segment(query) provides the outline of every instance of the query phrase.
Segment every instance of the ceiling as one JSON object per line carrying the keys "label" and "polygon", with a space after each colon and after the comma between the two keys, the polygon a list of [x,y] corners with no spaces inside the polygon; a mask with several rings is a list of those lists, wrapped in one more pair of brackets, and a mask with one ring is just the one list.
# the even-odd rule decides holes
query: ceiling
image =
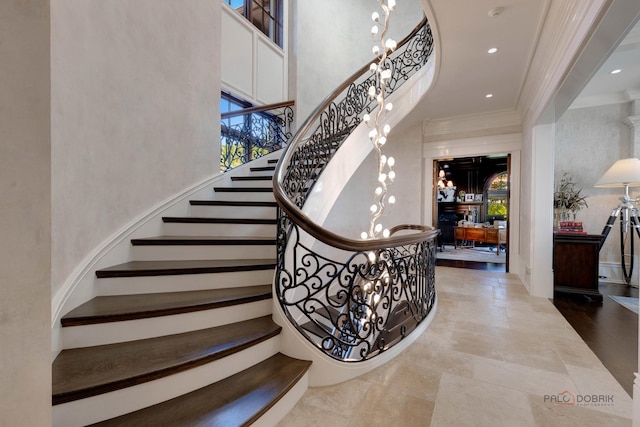
{"label": "ceiling", "polygon": [[[515,111],[540,34],[550,2],[554,0],[422,0],[430,5],[433,14],[430,18],[438,45],[435,52],[439,61],[435,85],[408,118],[412,121],[443,119],[460,116],[506,110]],[[640,90],[640,30],[633,30],[586,87],[574,105],[591,105],[595,102],[605,103],[624,96],[625,89]],[[622,68],[622,73],[611,75],[608,71],[614,68]],[[489,54],[488,49],[494,47],[498,49],[497,53]]]}
{"label": "ceiling", "polygon": [[[637,23],[612,54],[607,59],[587,84],[573,103],[571,108],[577,108],[628,101],[627,91],[640,91],[640,23]],[[620,73],[611,74],[615,70],[621,70]]]}

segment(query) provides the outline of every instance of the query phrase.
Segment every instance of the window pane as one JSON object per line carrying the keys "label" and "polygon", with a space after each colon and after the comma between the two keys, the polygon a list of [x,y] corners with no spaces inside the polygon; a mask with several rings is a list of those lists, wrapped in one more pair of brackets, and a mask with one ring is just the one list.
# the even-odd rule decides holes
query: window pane
{"label": "window pane", "polygon": [[489,196],[488,200],[487,213],[489,215],[502,215],[506,217],[507,213],[507,201],[506,197],[493,197]]}
{"label": "window pane", "polygon": [[507,180],[507,173],[505,172],[496,176],[490,185],[489,190],[506,190],[508,181]]}
{"label": "window pane", "polygon": [[253,0],[252,8],[251,13],[252,21],[255,26],[266,35],[272,38],[269,30],[270,15],[269,17],[270,9],[270,0]]}
{"label": "window pane", "polygon": [[504,172],[497,175],[490,184],[487,193],[487,215],[501,215],[505,217],[507,216],[507,199],[508,177],[507,173]]}
{"label": "window pane", "polygon": [[252,24],[282,48],[282,0],[222,0],[233,8],[252,22]]}
{"label": "window pane", "polygon": [[224,113],[229,112],[230,110],[230,102],[227,100],[223,98],[221,98],[220,101],[220,110],[221,114]]}
{"label": "window pane", "polygon": [[228,4],[234,9],[243,15],[244,15],[244,10],[245,0],[223,0],[224,2]]}

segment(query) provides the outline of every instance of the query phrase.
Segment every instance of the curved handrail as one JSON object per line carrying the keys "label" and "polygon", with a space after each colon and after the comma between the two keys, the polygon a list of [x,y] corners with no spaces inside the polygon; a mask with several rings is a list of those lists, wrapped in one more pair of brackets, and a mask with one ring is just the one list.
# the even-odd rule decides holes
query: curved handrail
{"label": "curved handrail", "polygon": [[424,232],[428,232],[434,230],[434,228],[430,226],[423,225],[405,224],[400,224],[402,225],[397,225],[391,228],[390,231],[390,235],[392,235],[398,232],[405,230],[418,230]]}
{"label": "curved handrail", "polygon": [[221,119],[224,119],[248,114],[268,111],[276,109],[296,105],[294,100],[287,101],[276,103],[258,106],[246,108],[239,110],[232,111],[221,114]]}
{"label": "curved handrail", "polygon": [[[381,249],[393,246],[399,246],[416,243],[435,237],[440,232],[431,228],[429,231],[418,226],[412,230],[421,230],[417,233],[364,240],[352,239],[334,233],[311,220],[288,196],[283,185],[286,179],[287,170],[296,152],[306,141],[306,137],[312,126],[332,104],[336,98],[359,78],[369,72],[369,63],[348,78],[329,95],[311,114],[301,126],[287,146],[276,167],[273,180],[274,194],[276,201],[285,214],[290,217],[292,221],[313,237],[331,246],[348,251],[363,251]],[[399,43],[396,52],[410,41],[425,27],[430,37],[431,35],[427,20],[425,16],[422,21],[414,28],[412,32]],[[432,42],[424,59],[425,64],[432,50]]]}
{"label": "curved handrail", "polygon": [[392,53],[377,58],[384,70],[391,72],[391,78],[386,77],[383,84],[381,74],[368,65],[352,75],[318,106],[289,143],[276,168],[274,176],[274,195],[278,205],[277,265],[275,283],[275,292],[283,314],[294,329],[320,352],[340,362],[360,362],[372,359],[407,338],[432,312],[436,300],[435,285],[435,239],[439,231],[428,226],[403,224],[391,228],[389,237],[381,239],[359,240],[344,237],[326,229],[302,211],[310,194],[336,153],[365,118],[365,114],[372,115],[380,104],[370,95],[372,86],[390,94],[428,63],[433,47],[433,38],[426,17],[398,46]]}

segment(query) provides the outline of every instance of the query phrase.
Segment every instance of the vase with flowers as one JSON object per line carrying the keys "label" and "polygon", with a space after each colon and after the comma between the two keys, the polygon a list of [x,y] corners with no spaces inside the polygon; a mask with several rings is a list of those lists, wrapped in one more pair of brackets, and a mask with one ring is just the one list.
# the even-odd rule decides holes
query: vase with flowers
{"label": "vase with flowers", "polygon": [[[582,189],[578,188],[570,174],[565,172],[560,181],[556,185],[554,191],[554,228],[558,228],[559,222],[572,220],[575,221],[577,212],[583,208],[588,207],[586,200],[586,196],[582,195]],[[569,214],[572,214],[572,218],[570,218]]]}

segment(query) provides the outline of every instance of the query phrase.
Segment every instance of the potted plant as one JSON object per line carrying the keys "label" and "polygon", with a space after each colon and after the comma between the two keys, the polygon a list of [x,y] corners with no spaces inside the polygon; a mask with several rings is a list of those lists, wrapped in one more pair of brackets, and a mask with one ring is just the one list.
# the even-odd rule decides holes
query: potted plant
{"label": "potted plant", "polygon": [[570,174],[565,171],[559,183],[556,184],[554,191],[554,208],[555,212],[554,217],[554,226],[557,226],[559,221],[568,221],[570,211],[573,215],[573,220],[575,220],[577,212],[583,208],[588,207],[586,200],[586,196],[582,195],[582,189],[578,188]]}

